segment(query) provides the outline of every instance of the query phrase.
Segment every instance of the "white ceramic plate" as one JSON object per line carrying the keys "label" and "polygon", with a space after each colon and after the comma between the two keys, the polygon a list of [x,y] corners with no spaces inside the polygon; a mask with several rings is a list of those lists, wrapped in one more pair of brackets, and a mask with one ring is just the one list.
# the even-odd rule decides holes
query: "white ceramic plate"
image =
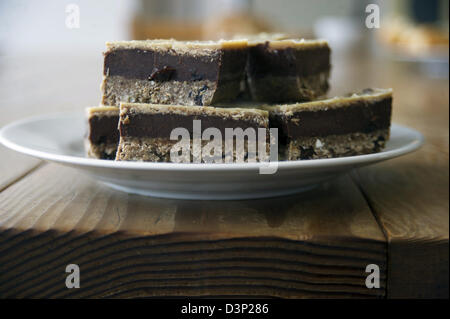
{"label": "white ceramic plate", "polygon": [[84,114],[80,112],[49,115],[22,120],[6,126],[0,132],[0,142],[16,151],[49,161],[73,167],[114,188],[131,193],[168,198],[197,199],[240,199],[270,197],[289,194],[313,187],[319,183],[357,167],[372,164],[406,154],[419,148],[424,140],[420,133],[412,129],[394,124],[391,129],[391,138],[383,152],[375,154],[329,159],[277,162],[278,168],[275,174],[259,174],[259,168],[263,163],[200,164],[122,162],[91,159],[84,157],[84,139],[85,125]]}

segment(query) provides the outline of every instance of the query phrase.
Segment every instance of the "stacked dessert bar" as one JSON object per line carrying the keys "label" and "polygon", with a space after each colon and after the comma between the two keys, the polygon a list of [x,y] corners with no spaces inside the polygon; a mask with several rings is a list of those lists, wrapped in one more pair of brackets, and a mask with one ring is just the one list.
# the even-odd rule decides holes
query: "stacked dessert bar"
{"label": "stacked dessert bar", "polygon": [[[178,128],[185,128],[193,150],[184,161],[191,161],[199,157],[199,149],[192,146],[196,134],[193,123],[198,120],[203,131],[213,127],[226,144],[227,129],[253,129],[263,133],[269,142],[269,128],[277,128],[280,160],[291,160],[327,158],[365,154],[381,151],[388,139],[391,119],[392,93],[391,89],[368,89],[342,97],[326,98],[331,65],[330,60],[331,51],[326,41],[289,39],[278,36],[263,35],[249,40],[223,40],[215,42],[185,42],[170,40],[129,41],[108,43],[104,58],[101,106],[87,108],[88,128],[86,143],[88,156],[101,159],[113,159],[121,161],[144,161],[163,162],[172,161],[171,154],[178,141],[171,134]],[[245,139],[245,157],[223,152],[223,159],[230,158],[235,161],[263,160],[252,154],[259,145],[252,145],[251,139]],[[207,143],[202,139],[201,147]]]}

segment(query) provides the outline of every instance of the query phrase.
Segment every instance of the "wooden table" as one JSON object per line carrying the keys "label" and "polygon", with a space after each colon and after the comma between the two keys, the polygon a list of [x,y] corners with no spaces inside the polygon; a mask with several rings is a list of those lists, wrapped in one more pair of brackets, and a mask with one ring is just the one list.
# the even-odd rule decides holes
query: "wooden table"
{"label": "wooden table", "polygon": [[[448,297],[449,211],[449,80],[427,78],[409,65],[360,58],[333,62],[332,94],[373,86],[395,88],[393,121],[419,129],[426,137],[426,145],[413,154],[359,170],[327,183],[312,191],[288,197],[262,200],[218,202],[167,200],[130,195],[112,190],[71,169],[19,155],[0,146],[0,297],[105,297],[206,296],[315,297],[323,298],[350,297],[398,298],[403,297]],[[57,111],[76,110],[98,103],[101,66],[100,55],[96,59],[69,56],[53,58],[0,58],[0,90],[3,102],[0,126],[26,116]],[[69,263],[80,266],[81,289],[67,289],[65,268]],[[367,289],[365,283],[369,263],[380,267],[380,288]]]}

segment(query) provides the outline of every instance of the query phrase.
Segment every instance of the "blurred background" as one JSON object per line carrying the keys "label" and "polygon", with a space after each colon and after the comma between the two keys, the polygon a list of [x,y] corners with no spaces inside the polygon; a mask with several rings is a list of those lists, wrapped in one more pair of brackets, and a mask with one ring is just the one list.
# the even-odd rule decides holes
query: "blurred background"
{"label": "blurred background", "polygon": [[[0,5],[0,92],[3,104],[2,110],[10,114],[4,120],[0,119],[0,126],[14,119],[49,111],[81,110],[86,106],[99,104],[104,42],[112,40],[158,38],[174,38],[182,40],[231,38],[237,34],[251,34],[261,32],[281,32],[297,37],[311,38],[316,37],[328,39],[332,48],[332,71],[330,95],[339,94],[371,86],[392,87],[396,90],[413,90],[429,86],[448,86],[449,1],[445,0],[400,0],[380,1],[342,0],[276,0],[70,0],[66,1],[56,0],[27,1],[23,0],[1,0]],[[375,18],[367,20],[370,14],[379,15],[379,24]],[[422,106],[414,100],[415,107],[419,112]],[[442,92],[448,102],[448,90]],[[375,12],[371,10],[373,3],[378,8]],[[417,83],[410,79],[418,78]]]}
{"label": "blurred background", "polygon": [[[346,45],[352,41],[357,41],[364,37],[376,36],[378,40],[389,45],[402,47],[408,51],[428,49],[435,45],[444,44],[448,45],[448,15],[449,5],[447,0],[393,0],[389,1],[341,0],[334,1],[322,0],[183,0],[75,0],[71,1],[45,0],[40,1],[22,0],[1,0],[0,5],[1,26],[0,31],[1,55],[54,52],[84,54],[95,54],[102,50],[105,40],[167,38],[173,38],[184,40],[229,38],[236,34],[249,34],[261,32],[282,32],[301,37],[325,36]],[[366,16],[365,8],[372,3],[380,7],[380,32],[368,32],[364,24]],[[71,24],[70,15],[78,14],[78,25]]]}

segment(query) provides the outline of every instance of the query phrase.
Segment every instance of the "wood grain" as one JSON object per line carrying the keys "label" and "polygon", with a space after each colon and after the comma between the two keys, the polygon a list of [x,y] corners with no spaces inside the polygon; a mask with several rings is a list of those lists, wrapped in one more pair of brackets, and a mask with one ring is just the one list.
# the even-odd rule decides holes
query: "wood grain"
{"label": "wood grain", "polygon": [[0,192],[12,184],[16,181],[20,179],[34,169],[41,163],[41,161],[18,153],[5,148],[4,146],[0,145]]}
{"label": "wood grain", "polygon": [[369,168],[358,170],[357,179],[381,225],[389,241],[388,266],[388,297],[395,298],[443,298],[448,297],[449,263],[449,241],[448,168],[448,152],[443,152],[430,143],[416,154]]}
{"label": "wood grain", "polygon": [[392,68],[390,74],[395,81],[394,110],[394,119],[398,122],[416,128],[425,135],[426,142],[422,149],[413,154],[374,166],[358,170],[356,176],[359,185],[366,197],[388,240],[388,298],[449,298],[449,292],[449,129],[449,102],[448,79],[430,79],[403,65]]}
{"label": "wood grain", "polygon": [[[101,77],[102,56],[100,52],[97,57],[88,57],[80,55],[76,58],[67,55],[58,57],[59,63],[54,63],[55,58],[51,56],[0,56],[0,96],[2,96],[0,123],[0,128],[12,122],[32,116],[55,112],[60,112],[72,110],[83,110],[85,106],[98,104],[100,93],[99,85]],[[40,161],[7,149],[0,144],[0,191],[23,177],[38,166]],[[69,73],[67,65],[71,65]]]}
{"label": "wood grain", "polygon": [[[392,87],[394,91],[393,121],[419,129],[426,136],[427,144],[417,153],[359,171],[352,175],[357,184],[344,177],[306,194],[277,199],[225,202],[205,202],[152,199],[116,192],[94,182],[72,170],[53,165],[34,166],[39,162],[0,148],[0,297],[126,297],[175,296],[351,297],[448,297],[448,183],[449,115],[448,80],[427,78],[411,64],[390,62],[359,54],[345,57],[333,55],[332,95],[372,87]],[[51,56],[0,59],[0,91],[2,98],[0,126],[31,115],[82,109],[99,101],[99,84],[101,76],[101,54],[95,57],[60,56],[56,64]],[[364,268],[370,262],[381,266],[381,289],[366,290]],[[70,262],[81,266],[81,289],[65,289],[65,267]]]}
{"label": "wood grain", "polygon": [[[307,193],[278,199],[218,202],[167,200],[143,197],[113,191],[70,169],[47,164],[0,194],[0,297],[124,297],[234,295],[280,297],[383,297],[385,293],[386,269],[386,246],[385,239],[360,192],[347,176]],[[81,271],[81,289],[65,289],[65,266],[70,263],[79,264]],[[372,263],[379,265],[381,270],[381,289],[369,289],[365,287],[366,266]]]}

